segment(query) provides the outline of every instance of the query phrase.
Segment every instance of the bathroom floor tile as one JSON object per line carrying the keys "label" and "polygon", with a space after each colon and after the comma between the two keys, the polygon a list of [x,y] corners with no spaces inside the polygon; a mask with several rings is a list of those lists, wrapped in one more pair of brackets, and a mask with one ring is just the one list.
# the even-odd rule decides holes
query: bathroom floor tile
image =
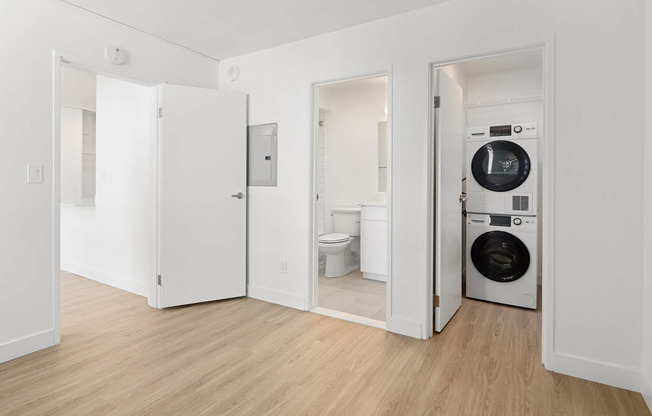
{"label": "bathroom floor tile", "polygon": [[386,290],[386,283],[362,278],[362,273],[358,270],[352,272],[344,276],[332,278],[324,277],[324,270],[319,270],[318,306],[322,307],[382,321],[386,320],[385,296]]}
{"label": "bathroom floor tile", "polygon": [[383,306],[378,312],[371,317],[373,319],[384,321],[386,320],[386,307]]}

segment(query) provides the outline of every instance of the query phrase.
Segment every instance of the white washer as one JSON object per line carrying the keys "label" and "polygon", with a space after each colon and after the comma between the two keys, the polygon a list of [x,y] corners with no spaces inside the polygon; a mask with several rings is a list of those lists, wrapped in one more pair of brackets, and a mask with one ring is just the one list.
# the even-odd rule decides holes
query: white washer
{"label": "white washer", "polygon": [[537,123],[525,123],[517,125],[506,125],[469,128],[467,132],[466,162],[467,182],[467,195],[466,208],[468,212],[522,215],[537,215],[538,163],[538,132]]}
{"label": "white washer", "polygon": [[533,309],[537,308],[537,218],[532,216],[521,216],[478,214],[468,213],[467,217],[466,282],[466,297]]}

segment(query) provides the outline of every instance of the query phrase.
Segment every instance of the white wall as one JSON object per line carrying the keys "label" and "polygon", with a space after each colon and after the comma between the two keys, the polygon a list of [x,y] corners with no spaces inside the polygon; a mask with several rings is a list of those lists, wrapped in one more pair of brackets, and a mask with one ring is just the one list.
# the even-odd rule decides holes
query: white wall
{"label": "white wall", "polygon": [[60,153],[61,157],[60,176],[60,199],[62,204],[77,204],[81,203],[82,195],[82,159],[83,137],[83,110],[77,108],[61,107],[61,148]]}
{"label": "white wall", "polygon": [[[86,13],[55,0],[3,0],[0,4],[0,49],[7,58],[0,61],[0,78],[5,80],[0,87],[0,187],[4,199],[0,207],[0,317],[0,362],[55,344],[59,342],[55,310],[60,289],[53,285],[56,252],[52,237],[55,224],[53,216],[54,197],[53,188],[53,50],[60,51],[70,59],[76,59],[100,70],[152,84],[166,82],[209,87],[217,87],[219,63]],[[123,48],[130,54],[130,61],[121,67],[108,64],[103,55],[104,47],[112,44]],[[26,164],[41,164],[45,166],[45,182],[41,184],[26,184]]]}
{"label": "white wall", "polygon": [[325,127],[325,183],[328,194],[326,201],[326,232],[333,232],[332,207],[353,206],[363,202],[377,201],[385,194],[378,193],[378,122],[386,120],[386,83],[383,78],[372,82],[365,80],[328,85],[319,88],[319,107],[328,110],[328,123]]}
{"label": "white wall", "polygon": [[156,271],[156,89],[106,77],[97,76],[97,162],[98,176],[94,206],[61,206],[61,269],[144,296],[148,295],[148,283],[154,278]]}
{"label": "white wall", "polygon": [[[643,232],[638,221],[609,221],[623,216],[625,206],[627,219],[643,217],[643,123],[643,90],[643,2],[639,0],[569,1],[563,0],[456,0],[375,22],[223,61],[220,72],[237,63],[241,76],[233,83],[225,75],[221,86],[249,93],[249,124],[279,122],[279,187],[249,189],[249,283],[264,289],[255,296],[297,307],[307,306],[310,250],[310,179],[311,83],[391,69],[393,104],[393,245],[391,313],[387,329],[419,337],[427,333],[426,318],[427,210],[426,167],[429,103],[428,63],[555,39],[555,155],[554,215],[556,220],[554,242],[554,355],[547,364],[562,372],[634,389],[640,388],[642,304],[641,296],[643,268]],[[614,155],[627,154],[627,169],[613,169]],[[288,275],[278,273],[279,259],[288,259]],[[509,24],[495,25],[509,15]],[[605,102],[606,85],[617,85],[610,89]]]}
{"label": "white wall", "polygon": [[89,71],[83,70],[64,64],[61,68],[60,79],[61,77],[61,92],[60,101],[62,106],[95,111],[96,87],[96,77],[95,73]]}
{"label": "white wall", "polygon": [[643,312],[643,365],[641,381],[642,391],[649,407],[652,411],[652,219],[650,215],[652,211],[652,5],[649,1],[645,3],[645,105],[645,180],[644,231],[645,235],[644,248],[645,270],[644,269]]}

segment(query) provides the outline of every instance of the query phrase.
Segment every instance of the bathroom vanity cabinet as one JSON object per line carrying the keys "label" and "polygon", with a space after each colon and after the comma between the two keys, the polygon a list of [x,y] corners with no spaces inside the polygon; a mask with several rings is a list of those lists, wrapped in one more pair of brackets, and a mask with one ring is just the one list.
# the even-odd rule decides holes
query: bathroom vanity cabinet
{"label": "bathroom vanity cabinet", "polygon": [[361,237],[360,246],[360,268],[364,278],[387,282],[387,208],[385,204],[361,204],[361,226],[360,233]]}

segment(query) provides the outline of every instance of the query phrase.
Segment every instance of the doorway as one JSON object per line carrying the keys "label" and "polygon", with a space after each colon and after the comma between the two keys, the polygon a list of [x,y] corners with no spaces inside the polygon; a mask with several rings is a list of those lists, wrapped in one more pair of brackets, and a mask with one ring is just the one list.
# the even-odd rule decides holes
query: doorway
{"label": "doorway", "polygon": [[156,120],[153,109],[156,105],[156,88],[101,75],[90,69],[63,64],[60,72],[60,270],[78,275],[145,297],[149,291],[149,281],[156,273],[156,216],[151,214],[156,212]]}
{"label": "doorway", "polygon": [[[427,327],[433,328],[440,304],[452,299],[445,286],[452,281],[460,295],[462,307],[467,299],[473,298],[495,303],[497,307],[515,307],[536,308],[543,318],[542,337],[542,361],[546,364],[546,352],[551,352],[551,322],[549,309],[552,278],[546,275],[552,261],[552,253],[547,247],[552,230],[552,213],[550,209],[552,196],[550,163],[545,159],[553,144],[551,56],[549,44],[541,44],[512,50],[431,64],[431,96],[437,96],[444,79],[459,90],[463,104],[461,108],[463,124],[456,135],[455,151],[460,153],[462,162],[457,167],[460,181],[446,189],[437,188],[443,175],[436,161],[447,158],[446,145],[441,146],[442,137],[437,137],[440,109],[433,107],[431,119],[432,143],[430,158],[430,205],[432,258],[429,267],[432,272],[432,299],[428,299],[434,310]],[[515,233],[524,240],[529,248],[529,268],[523,268],[524,256],[518,257],[521,274],[515,278],[529,279],[528,286],[533,286],[534,304],[521,305],[503,290],[492,298],[494,287],[469,292],[469,285],[477,268],[470,256],[472,247],[477,248],[474,259],[478,259],[482,250],[467,239],[480,233],[475,225],[487,216],[487,227],[493,227],[514,219],[520,228]],[[529,175],[528,189],[518,188],[506,193],[504,189],[486,191],[488,195],[480,196],[475,188],[476,178],[471,170],[473,158],[473,169],[483,170],[474,147],[483,147],[480,137],[486,128],[487,140],[504,139],[501,143],[516,142],[533,155],[532,161],[519,167],[517,161],[511,164],[515,175]],[[459,252],[460,265],[455,269],[454,276],[445,276],[436,259],[442,248],[437,246],[437,238],[441,236],[443,226],[435,215],[440,202],[446,199],[448,193],[461,201],[467,196],[467,190],[473,194],[473,213],[468,215],[463,206],[459,206],[457,217],[461,246]],[[489,204],[494,197],[515,199],[520,204]],[[439,105],[443,107],[445,98],[441,96]],[[474,221],[470,230],[466,228],[470,220]],[[442,278],[448,279],[449,283],[439,283]],[[485,206],[478,208],[480,199]],[[504,174],[512,172],[507,166]],[[526,219],[528,230],[523,228]],[[525,210],[519,214],[513,210]],[[513,226],[508,232],[516,231]]]}
{"label": "doorway", "polygon": [[311,283],[313,289],[311,311],[375,327],[386,328],[387,297],[391,283],[389,238],[391,201],[390,160],[391,139],[388,134],[388,75],[382,74],[373,76],[342,80],[314,85],[313,176],[314,203],[312,216],[313,240]]}
{"label": "doorway", "polygon": [[[52,251],[55,343],[61,340],[61,310],[60,275],[62,260],[62,207],[60,203],[62,78],[63,67],[70,65],[97,75],[96,190],[94,201],[87,204],[72,204],[74,208],[88,208],[72,230],[77,233],[93,231],[91,242],[80,248],[98,267],[78,267],[82,276],[93,274],[94,280],[113,279],[109,284],[147,297],[148,305],[158,308],[245,296],[246,274],[246,208],[244,191],[246,186],[246,95],[236,92],[168,84],[154,86],[103,75],[88,66],[72,62],[55,52],[54,61],[53,134],[53,230]],[[215,163],[215,155],[230,154],[229,163]],[[184,267],[184,260],[194,268]],[[216,232],[225,238],[215,239]],[[195,272],[201,268],[210,272]],[[214,215],[218,207],[221,215]]]}

